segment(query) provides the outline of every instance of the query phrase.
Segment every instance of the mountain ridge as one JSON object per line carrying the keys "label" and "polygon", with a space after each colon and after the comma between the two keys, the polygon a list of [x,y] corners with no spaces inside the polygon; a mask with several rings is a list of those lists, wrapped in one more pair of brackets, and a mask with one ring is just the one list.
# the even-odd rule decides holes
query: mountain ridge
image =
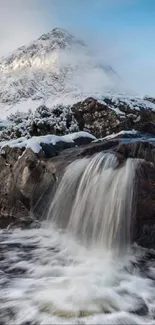
{"label": "mountain ridge", "polygon": [[69,106],[71,107],[75,104],[91,97],[102,102],[111,100],[110,109],[114,109],[119,116],[122,105],[127,105],[131,110],[140,109],[142,107],[154,110],[155,104],[145,99],[137,98],[131,94],[124,93],[119,83],[120,81],[117,74],[112,66],[98,60],[85,43],[63,29],[59,28],[55,28],[48,33],[43,34],[36,40],[25,46],[19,48],[0,60],[0,106],[1,118],[7,118],[10,114],[14,114],[18,111],[28,114],[30,109],[32,113],[41,106],[45,106],[51,111],[57,106],[63,106],[64,111],[61,115],[65,116]]}
{"label": "mountain ridge", "polygon": [[98,62],[96,58],[91,52],[86,44],[63,29],[56,28],[48,33],[40,36],[36,41],[32,42],[28,45],[19,48],[7,56],[1,58],[0,63],[0,75],[1,79],[0,86],[0,111],[6,116],[3,112],[13,113],[17,110],[23,110],[34,109],[43,104],[50,106],[55,104],[72,103],[90,96],[98,96],[103,93],[115,88],[118,82],[114,68],[103,62]]}

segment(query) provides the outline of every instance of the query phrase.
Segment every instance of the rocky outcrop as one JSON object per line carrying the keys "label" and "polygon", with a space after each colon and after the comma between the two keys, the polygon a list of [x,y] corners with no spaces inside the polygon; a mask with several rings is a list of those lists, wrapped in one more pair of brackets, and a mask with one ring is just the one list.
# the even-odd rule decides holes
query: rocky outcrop
{"label": "rocky outcrop", "polygon": [[132,101],[128,102],[121,100],[116,101],[111,98],[104,98],[104,101],[100,102],[93,98],[87,98],[85,101],[75,104],[72,108],[74,115],[79,127],[79,130],[86,130],[93,134],[97,137],[103,137],[110,134],[119,132],[123,130],[130,130],[134,129],[140,131],[145,131],[145,129],[148,134],[154,132],[155,111],[152,110],[139,104],[138,108]]}
{"label": "rocky outcrop", "polygon": [[[20,156],[16,156],[16,160],[9,161],[8,154],[6,153],[0,156],[1,171],[0,174],[0,226],[2,227],[11,224],[9,223],[18,224],[28,224],[33,221],[34,211],[36,207],[35,216],[37,216],[37,206],[45,208],[44,204],[39,204],[42,198],[47,198],[47,190],[49,190],[49,185],[53,185],[56,179],[55,172],[55,168],[53,164],[48,162],[44,161],[30,149],[28,149]],[[12,148],[12,153],[16,153],[16,148]],[[48,201],[46,200],[46,206]]]}

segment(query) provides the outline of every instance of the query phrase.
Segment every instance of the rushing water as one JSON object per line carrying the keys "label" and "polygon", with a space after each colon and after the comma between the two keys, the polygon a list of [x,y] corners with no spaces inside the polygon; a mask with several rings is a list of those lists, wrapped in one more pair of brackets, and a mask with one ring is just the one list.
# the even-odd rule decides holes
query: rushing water
{"label": "rushing water", "polygon": [[61,181],[49,211],[48,220],[43,223],[39,229],[19,230],[21,229],[0,231],[0,324],[14,325],[83,324],[155,324],[155,252],[143,249],[135,245],[130,246],[130,234],[133,212],[136,160],[129,159],[119,167],[118,161],[114,155],[100,153],[91,158],[82,159],[71,164],[67,169]]}
{"label": "rushing water", "polygon": [[128,255],[118,258],[112,257],[110,253],[100,250],[84,248],[77,243],[65,233],[59,232],[55,228],[47,229],[17,230],[10,232],[1,232],[0,237],[0,293],[0,324],[19,324],[110,324],[155,324],[155,253],[143,250],[135,246]]}
{"label": "rushing water", "polygon": [[101,152],[92,157],[78,160],[69,165],[61,181],[50,208],[48,218],[57,223],[59,227],[67,228],[69,232],[73,234],[83,243],[93,247],[100,247],[104,249],[112,249],[117,248],[119,252],[130,244],[131,222],[131,218],[134,216],[133,203],[135,187],[135,172],[137,165],[138,159],[127,159],[121,166],[115,154]]}

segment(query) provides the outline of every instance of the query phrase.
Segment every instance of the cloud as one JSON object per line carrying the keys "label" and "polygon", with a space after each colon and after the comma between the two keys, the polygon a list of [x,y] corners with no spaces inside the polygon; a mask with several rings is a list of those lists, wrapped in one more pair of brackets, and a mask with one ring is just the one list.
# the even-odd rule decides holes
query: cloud
{"label": "cloud", "polygon": [[[126,2],[132,3],[139,0],[0,0],[0,45],[1,43],[0,52],[0,56],[4,55],[20,46],[25,44],[40,36],[42,33],[46,32],[56,26],[64,27],[74,29],[74,27],[80,30],[80,26],[87,29],[84,24],[90,28],[92,18],[93,8],[98,10],[100,5],[102,8],[106,7],[120,5]],[[91,13],[89,14],[88,7]],[[75,19],[77,15],[78,19]]]}
{"label": "cloud", "polygon": [[0,0],[0,45],[1,43],[0,51],[0,55],[4,55],[22,45],[34,39],[40,35],[44,30],[45,22],[44,12],[45,11],[41,12],[40,1],[32,0]]}

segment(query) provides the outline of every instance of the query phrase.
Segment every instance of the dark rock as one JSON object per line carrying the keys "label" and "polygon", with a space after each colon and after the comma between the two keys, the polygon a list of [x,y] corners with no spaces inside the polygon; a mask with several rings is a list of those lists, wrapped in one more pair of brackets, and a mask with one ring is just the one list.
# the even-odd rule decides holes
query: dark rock
{"label": "dark rock", "polygon": [[42,143],[40,144],[44,153],[46,158],[51,158],[56,156],[59,155],[60,152],[67,149],[71,149],[72,148],[86,145],[92,142],[92,138],[86,136],[84,137],[77,137],[74,141],[70,142],[68,140],[68,142],[61,140],[63,141],[57,141],[56,144],[52,144]]}
{"label": "dark rock", "polygon": [[154,224],[155,216],[155,165],[150,163],[146,163],[144,160],[138,167],[137,171],[136,180],[137,199],[136,210],[136,221],[135,228],[136,230],[135,237],[139,244],[143,245],[144,246],[151,246],[155,248],[155,233],[154,228],[155,222]]}
{"label": "dark rock", "polygon": [[150,134],[154,136],[155,136],[155,123],[151,122],[147,123],[146,123],[139,128],[140,131],[146,133]]}
{"label": "dark rock", "polygon": [[[7,226],[7,224],[16,223],[32,224],[33,220],[32,213],[36,206],[39,200],[41,202],[42,198],[45,194],[48,188],[49,188],[49,184],[53,184],[56,180],[54,174],[54,167],[51,162],[50,165],[41,159],[28,148],[19,159],[12,165],[6,164],[4,168],[0,172],[0,216],[1,214],[0,222],[0,226],[3,227]],[[42,212],[40,209],[40,215]]]}
{"label": "dark rock", "polygon": [[[142,106],[138,106],[139,110],[137,110],[136,106],[132,108],[130,106],[131,103],[127,104],[128,103],[122,100],[115,101],[111,98],[104,98],[104,102],[100,102],[93,98],[87,98],[86,100],[77,103],[72,107],[72,111],[77,122],[80,130],[86,130],[93,134],[97,137],[103,137],[110,134],[119,132],[123,130],[130,130],[134,129],[139,131],[143,129],[144,124],[154,123],[155,119],[155,112],[149,109]],[[113,109],[119,109],[120,113],[119,114],[115,113],[118,112]]]}
{"label": "dark rock", "polygon": [[117,147],[116,151],[119,152],[125,156],[125,158],[138,158],[143,159],[149,162],[155,163],[155,151],[154,147],[151,143],[147,142],[136,141],[129,143],[125,144],[120,142],[118,146]]}
{"label": "dark rock", "polygon": [[95,141],[88,145],[84,147],[80,148],[78,148],[77,153],[77,157],[91,156],[92,155],[101,151],[110,150],[117,148],[118,144],[119,146],[119,142],[118,140],[114,140],[108,141],[104,140],[106,141]]}
{"label": "dark rock", "polygon": [[119,125],[119,121],[115,112],[108,108],[108,106],[100,103],[96,100],[92,98],[89,98],[85,100],[85,101],[77,103],[72,108],[76,121],[77,120],[79,127],[80,130],[86,130],[98,137],[102,137],[107,135],[108,134],[112,133],[114,128],[118,130],[115,132],[119,132],[119,127],[116,127]]}
{"label": "dark rock", "polygon": [[75,139],[74,140],[75,145],[78,146],[86,145],[92,142],[92,139],[90,137],[84,136],[82,137],[78,137]]}
{"label": "dark rock", "polygon": [[44,152],[46,157],[49,158],[56,156],[60,151],[74,147],[75,147],[75,143],[74,142],[70,142],[60,141],[55,144],[56,145],[51,144],[47,144],[43,143],[40,144],[42,148],[43,152]]}
{"label": "dark rock", "polygon": [[1,157],[4,158],[5,162],[5,164],[9,164],[9,165],[13,166],[14,164],[23,153],[25,149],[26,148],[22,148],[14,147],[13,148],[8,146],[5,146],[2,150],[0,157],[1,160]]}

